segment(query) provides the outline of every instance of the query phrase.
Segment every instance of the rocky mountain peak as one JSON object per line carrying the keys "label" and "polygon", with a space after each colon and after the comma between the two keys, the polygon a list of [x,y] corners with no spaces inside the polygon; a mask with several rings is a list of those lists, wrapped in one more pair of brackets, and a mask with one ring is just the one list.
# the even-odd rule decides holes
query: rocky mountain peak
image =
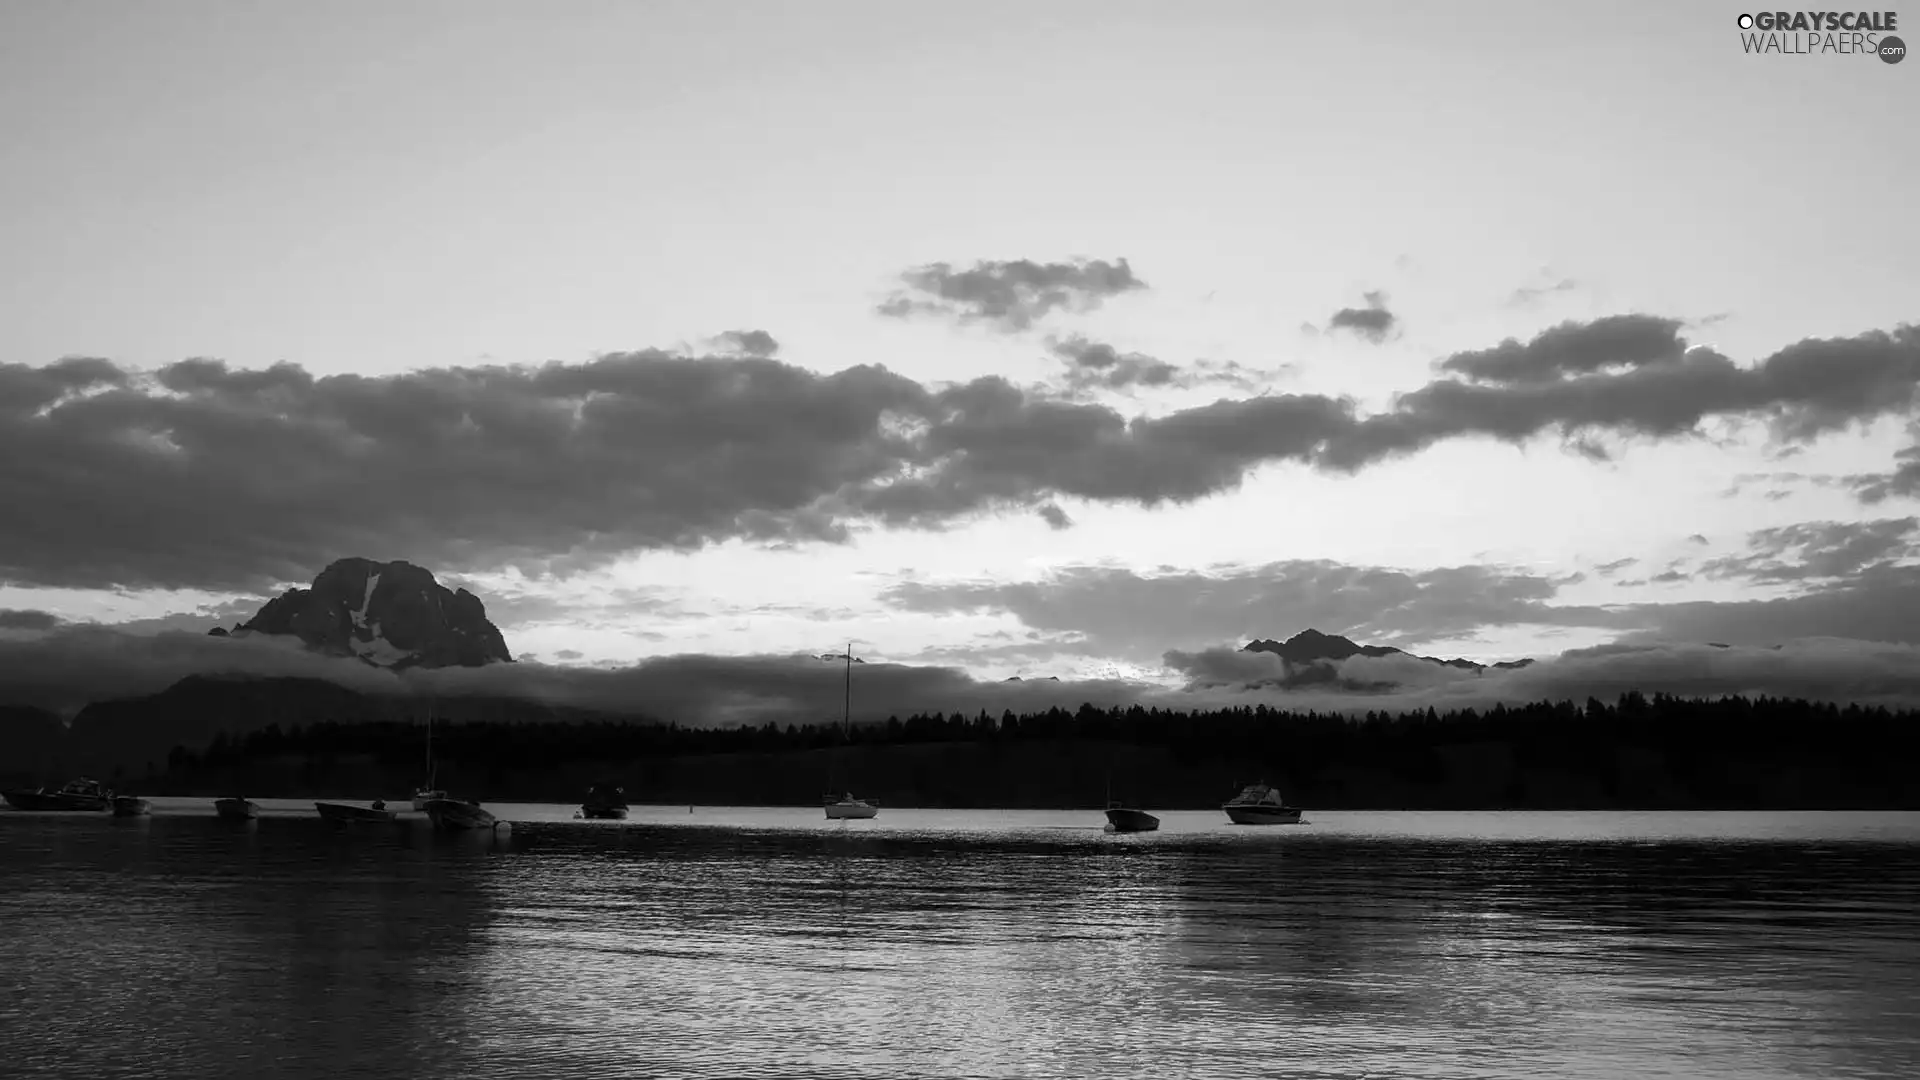
{"label": "rocky mountain peak", "polygon": [[242,636],[254,633],[296,636],[309,647],[332,655],[356,657],[372,665],[389,668],[471,666],[513,661],[501,632],[487,619],[481,599],[464,589],[448,590],[428,570],[404,561],[379,562],[358,557],[337,560],[324,569],[309,588],[293,588],[267,603],[255,616],[229,633],[216,627],[215,636]]}

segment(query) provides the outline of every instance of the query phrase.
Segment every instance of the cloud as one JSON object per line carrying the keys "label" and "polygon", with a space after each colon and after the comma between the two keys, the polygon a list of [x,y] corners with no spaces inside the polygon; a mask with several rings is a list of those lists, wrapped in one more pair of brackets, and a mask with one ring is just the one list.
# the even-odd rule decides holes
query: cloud
{"label": "cloud", "polygon": [[1118,567],[1072,567],[1037,581],[994,583],[903,582],[888,589],[882,598],[903,609],[926,613],[994,612],[1010,614],[1037,632],[1072,635],[1094,653],[1138,660],[1158,659],[1167,650],[1230,638],[1284,637],[1309,627],[1371,643],[1410,644],[1457,637],[1491,625],[1634,626],[1607,608],[1551,605],[1561,585],[1546,577],[1488,567],[1466,566],[1417,571],[1297,559],[1258,566],[1146,574]]}
{"label": "cloud", "polygon": [[1494,348],[1458,353],[1438,364],[1440,370],[1479,380],[1514,383],[1536,382],[1615,368],[1636,368],[1656,364],[1677,362],[1684,357],[1685,343],[1678,334],[1683,324],[1678,320],[1639,315],[1620,315],[1600,318],[1588,323],[1565,323],[1544,331],[1526,343],[1510,338]]}
{"label": "cloud", "polygon": [[1640,561],[1632,556],[1600,564],[1595,567],[1595,572],[1604,577],[1609,577],[1628,566]]}
{"label": "cloud", "polygon": [[1920,567],[1875,565],[1845,579],[1817,585],[1793,595],[1762,600],[1678,602],[1630,605],[1616,609],[1617,626],[1633,628],[1621,640],[1632,642],[1724,642],[1740,644],[1770,645],[1806,635],[1920,645]]}
{"label": "cloud", "polygon": [[346,553],[408,559],[446,571],[590,565],[636,548],[693,548],[714,539],[842,539],[846,526],[818,507],[842,489],[874,485],[896,476],[919,453],[910,440],[885,430],[887,417],[932,410],[932,396],[918,383],[870,366],[823,376],[760,357],[693,358],[646,352],[612,355],[584,364],[433,369],[400,375],[315,377],[291,364],[251,372],[204,360],[183,361],[142,377],[101,362],[36,369],[0,365],[0,495],[34,512],[0,520],[0,580],[61,586],[191,587],[252,592],[299,581]]}
{"label": "cloud", "polygon": [[1121,353],[1112,345],[1075,335],[1052,341],[1049,347],[1052,354],[1067,363],[1066,386],[1072,392],[1096,390],[1125,390],[1137,387],[1186,389],[1210,383],[1249,389],[1256,383],[1251,373],[1234,362],[1218,363],[1203,360],[1184,367],[1141,353]]}
{"label": "cloud", "polygon": [[10,630],[43,631],[50,630],[62,624],[65,620],[49,612],[36,610],[0,609],[0,631]]}
{"label": "cloud", "polygon": [[1466,380],[1440,380],[1397,398],[1392,410],[1359,420],[1328,443],[1315,459],[1327,467],[1353,469],[1462,436],[1491,436],[1516,443],[1552,429],[1566,435],[1605,431],[1660,440],[1698,436],[1700,423],[1711,417],[1766,420],[1778,442],[1804,442],[1878,417],[1912,410],[1920,380],[1920,329],[1911,325],[1844,338],[1802,340],[1745,369],[1709,349],[1687,348],[1677,320],[1628,315],[1557,326],[1523,344],[1511,340],[1493,349],[1460,353],[1440,363],[1441,371],[1466,375]]}
{"label": "cloud", "polygon": [[558,650],[554,655],[556,659],[564,661],[570,661],[579,660],[584,658],[584,654],[576,650],[568,649]]}
{"label": "cloud", "polygon": [[1056,530],[1064,530],[1072,527],[1073,522],[1070,516],[1056,504],[1052,503],[1042,504],[1038,511],[1043,520],[1052,528]]}
{"label": "cloud", "polygon": [[1869,505],[1875,505],[1892,498],[1920,498],[1920,422],[1916,422],[1909,428],[1914,444],[1895,453],[1895,469],[1880,473],[1857,474],[1846,477],[1841,481],[1852,490],[1860,501]]}
{"label": "cloud", "polygon": [[[853,708],[857,723],[922,712],[1037,711],[1089,702],[1102,707],[1133,704],[1172,709],[1204,709],[1263,703],[1282,708],[1336,710],[1482,707],[1593,695],[1608,699],[1628,690],[1707,696],[1739,692],[1871,703],[1920,701],[1920,646],[1833,639],[1794,640],[1776,648],[1648,644],[1576,650],[1524,669],[1471,674],[1396,659],[1344,661],[1342,674],[1368,684],[1399,675],[1405,684],[1390,692],[1247,690],[1226,675],[1272,673],[1276,659],[1212,649],[1208,664],[1242,663],[1244,668],[1219,667],[1182,689],[1123,679],[982,681],[953,668],[880,663],[863,664],[855,678]],[[37,705],[70,715],[85,701],[156,692],[190,674],[316,677],[367,693],[513,697],[701,725],[836,721],[841,712],[844,668],[807,656],[667,656],[629,665],[570,667],[535,662],[413,671],[404,675],[316,655],[274,639],[222,639],[175,632],[143,637],[88,626],[56,630],[29,642],[0,638],[0,703]]]}
{"label": "cloud", "polygon": [[1749,535],[1749,554],[1712,559],[1700,568],[1704,575],[1717,578],[1738,578],[1763,583],[1796,582],[1810,579],[1851,577],[1870,567],[1920,555],[1920,519],[1909,517],[1861,522],[1809,522],[1755,531]]}
{"label": "cloud", "polygon": [[1869,704],[1908,705],[1920,700],[1920,647],[1834,638],[1804,638],[1773,647],[1648,644],[1620,644],[1573,650],[1521,669],[1472,672],[1400,657],[1355,657],[1335,665],[1339,678],[1359,684],[1399,681],[1394,689],[1367,693],[1321,689],[1285,692],[1269,688],[1247,689],[1247,680],[1284,678],[1287,666],[1278,657],[1219,649],[1168,657],[1190,676],[1185,692],[1199,699],[1262,701],[1279,707],[1328,709],[1337,711],[1484,708],[1546,700],[1612,700],[1631,691],[1709,698],[1728,695],[1771,696]]}
{"label": "cloud", "polygon": [[1447,358],[1442,377],[1363,418],[1352,400],[1316,394],[1265,394],[1133,418],[1103,404],[1071,401],[994,376],[933,388],[874,365],[821,374],[762,357],[621,353],[580,364],[439,368],[387,376],[314,376],[294,365],[240,371],[214,360],[188,360],[141,374],[98,360],[69,360],[39,368],[0,364],[0,500],[34,511],[0,517],[0,582],[53,586],[186,587],[250,593],[302,581],[343,553],[407,559],[446,573],[520,567],[533,574],[589,568],[637,550],[686,550],[729,538],[764,543],[842,542],[863,526],[940,528],[982,512],[1035,508],[1062,497],[1149,507],[1190,502],[1237,488],[1254,469],[1279,462],[1347,473],[1451,439],[1492,437],[1515,443],[1552,431],[1572,440],[1606,432],[1656,439],[1693,438],[1708,417],[1766,420],[1776,439],[1796,443],[1914,406],[1920,378],[1920,328],[1797,342],[1748,367],[1681,343],[1674,321],[1628,316],[1557,327],[1527,342]]}
{"label": "cloud", "polygon": [[779,342],[766,330],[735,330],[724,332],[716,337],[715,343],[718,350],[762,358],[771,357],[779,351]]}
{"label": "cloud", "polygon": [[1548,279],[1544,284],[1532,286],[1523,286],[1516,288],[1509,298],[1509,304],[1515,306],[1526,306],[1552,294],[1574,290],[1579,287],[1579,283],[1571,278],[1560,277]]}
{"label": "cloud", "polygon": [[896,292],[877,308],[878,313],[894,317],[933,315],[964,322],[985,322],[1007,331],[1024,330],[1053,311],[1086,312],[1099,308],[1109,298],[1148,287],[1134,273],[1125,258],[1112,261],[1083,259],[1056,263],[1038,263],[1028,260],[976,262],[970,269],[958,270],[948,263],[936,263],[908,270],[900,276],[909,288]]}
{"label": "cloud", "polygon": [[[1026,582],[902,582],[882,593],[884,601],[915,613],[1003,613],[1044,636],[1057,652],[1150,661],[1170,650],[1191,650],[1224,640],[1283,637],[1309,627],[1362,642],[1413,648],[1424,642],[1457,639],[1495,627],[1540,626],[1610,631],[1629,643],[1732,643],[1769,646],[1806,635],[1920,645],[1920,566],[1898,566],[1887,560],[1910,543],[1889,537],[1905,522],[1849,528],[1826,523],[1756,533],[1749,573],[1801,586],[1794,595],[1762,600],[1584,605],[1557,602],[1566,580],[1482,565],[1416,570],[1299,560],[1244,567],[1150,573],[1115,567],[1075,567]],[[1673,567],[1650,578],[1659,584],[1687,581],[1689,573]],[[1807,560],[1805,574],[1779,569],[1789,552]]]}
{"label": "cloud", "polygon": [[137,635],[94,623],[62,626],[27,639],[0,638],[0,703],[37,706],[68,715],[92,701],[155,693],[191,674],[316,677],[367,692],[397,692],[400,686],[393,674],[353,660],[341,661],[307,651],[293,640],[255,636],[244,639],[214,638],[201,633],[173,630]]}
{"label": "cloud", "polygon": [[1386,341],[1398,324],[1396,317],[1386,306],[1387,298],[1383,292],[1376,291],[1363,294],[1367,305],[1363,308],[1344,308],[1334,313],[1328,321],[1328,332],[1344,329],[1376,344]]}

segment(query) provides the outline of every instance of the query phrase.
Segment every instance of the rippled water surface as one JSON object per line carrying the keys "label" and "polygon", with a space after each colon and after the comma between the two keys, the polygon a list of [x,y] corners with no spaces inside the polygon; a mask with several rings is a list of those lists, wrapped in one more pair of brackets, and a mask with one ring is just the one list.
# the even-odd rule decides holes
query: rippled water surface
{"label": "rippled water surface", "polygon": [[0,812],[0,1074],[36,1077],[935,1077],[1162,1077],[1200,1075],[1331,1077],[1911,1077],[1920,1074],[1920,814],[1317,813],[1302,827],[1234,828],[1214,813],[1167,813],[1159,834],[1104,835],[1098,813],[885,810],[874,822],[828,823],[808,809],[638,808],[628,823],[571,821],[571,807],[493,806],[515,825],[500,836],[436,836],[421,821],[349,830],[318,821],[308,803],[272,801],[257,823],[220,823],[203,800],[158,800],[151,819]]}

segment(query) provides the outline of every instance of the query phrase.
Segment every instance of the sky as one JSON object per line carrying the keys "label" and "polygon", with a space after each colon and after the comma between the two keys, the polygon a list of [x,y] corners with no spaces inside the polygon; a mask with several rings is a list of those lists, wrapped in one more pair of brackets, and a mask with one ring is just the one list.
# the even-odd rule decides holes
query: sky
{"label": "sky", "polygon": [[[46,703],[147,688],[190,667],[295,663],[191,640],[346,556],[411,560],[480,595],[533,682],[637,695],[842,647],[900,670],[900,700],[986,702],[1010,675],[1065,679],[1064,692],[1191,701],[1244,683],[1233,649],[1312,628],[1431,655],[1543,661],[1533,674],[1434,686],[1408,674],[1407,695],[1554,695],[1631,681],[1698,692],[1807,691],[1868,701],[1920,694],[1920,253],[1904,238],[1920,68],[1864,54],[1743,54],[1735,4],[1614,6],[1219,3],[886,4],[438,3],[251,8],[188,2],[9,5],[0,20],[0,497],[0,695]],[[735,715],[688,690],[688,715]]]}

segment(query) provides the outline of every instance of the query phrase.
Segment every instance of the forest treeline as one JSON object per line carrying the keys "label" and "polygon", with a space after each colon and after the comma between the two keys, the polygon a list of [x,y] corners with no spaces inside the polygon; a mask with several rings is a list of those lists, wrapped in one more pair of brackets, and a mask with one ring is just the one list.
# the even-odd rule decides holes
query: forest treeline
{"label": "forest treeline", "polygon": [[[1102,778],[1135,800],[1168,807],[1216,805],[1234,784],[1265,778],[1284,785],[1293,801],[1322,806],[1756,806],[1920,807],[1920,784],[1912,767],[1920,747],[1920,712],[1769,698],[1692,699],[1627,692],[1616,700],[1353,716],[1249,707],[1193,713],[1141,707],[1029,713],[919,714],[846,730],[833,723],[704,728],[625,722],[506,723],[482,721],[435,725],[432,750],[440,772],[491,798],[577,799],[581,785],[604,778],[627,783],[636,802],[767,803],[808,801],[828,787],[847,786],[909,806],[1083,805],[1099,798]],[[376,721],[265,728],[237,738],[218,734],[202,752],[176,746],[156,784],[170,788],[198,787],[215,780],[308,788],[394,784],[424,771],[425,733],[418,723]]]}

